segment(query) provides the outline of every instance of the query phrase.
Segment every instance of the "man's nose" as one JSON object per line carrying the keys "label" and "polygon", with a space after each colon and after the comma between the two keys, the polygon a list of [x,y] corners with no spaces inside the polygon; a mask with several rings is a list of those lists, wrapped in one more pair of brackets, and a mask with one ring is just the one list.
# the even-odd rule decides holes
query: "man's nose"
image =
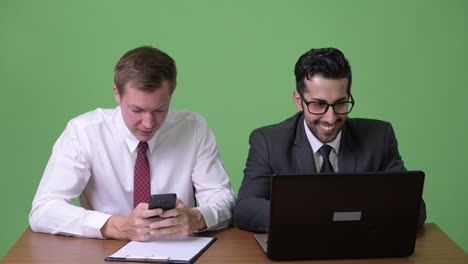
{"label": "man's nose", "polygon": [[155,122],[154,119],[153,115],[150,113],[145,113],[143,117],[142,124],[143,124],[145,128],[151,128],[153,127]]}
{"label": "man's nose", "polygon": [[322,117],[322,121],[324,121],[330,124],[333,124],[337,118],[333,108],[332,106],[329,106],[327,110],[323,115]]}

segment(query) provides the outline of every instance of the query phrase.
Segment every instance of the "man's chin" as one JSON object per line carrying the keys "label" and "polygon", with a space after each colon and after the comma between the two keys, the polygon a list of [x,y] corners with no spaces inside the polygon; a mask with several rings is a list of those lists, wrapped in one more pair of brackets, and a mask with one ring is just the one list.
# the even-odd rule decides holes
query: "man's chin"
{"label": "man's chin", "polygon": [[151,133],[137,132],[139,133],[135,133],[137,134],[135,135],[138,140],[144,142],[149,141],[154,134],[155,133]]}
{"label": "man's chin", "polygon": [[337,133],[332,133],[334,134],[322,134],[317,138],[323,143],[327,143],[331,142],[335,140],[337,136]]}

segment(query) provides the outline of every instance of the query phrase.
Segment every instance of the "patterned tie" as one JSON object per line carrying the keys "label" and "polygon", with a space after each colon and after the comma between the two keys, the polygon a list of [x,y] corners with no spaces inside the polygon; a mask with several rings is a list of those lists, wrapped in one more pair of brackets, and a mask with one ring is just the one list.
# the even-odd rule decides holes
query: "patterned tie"
{"label": "patterned tie", "polygon": [[325,144],[319,149],[319,153],[322,155],[323,159],[322,167],[321,168],[320,173],[329,173],[334,172],[334,170],[329,159],[329,155],[331,151],[332,147],[328,145]]}
{"label": "patterned tie", "polygon": [[148,146],[147,142],[140,142],[138,146],[138,152],[134,172],[134,208],[141,202],[148,202],[150,195],[151,188],[150,183],[150,170],[147,155]]}

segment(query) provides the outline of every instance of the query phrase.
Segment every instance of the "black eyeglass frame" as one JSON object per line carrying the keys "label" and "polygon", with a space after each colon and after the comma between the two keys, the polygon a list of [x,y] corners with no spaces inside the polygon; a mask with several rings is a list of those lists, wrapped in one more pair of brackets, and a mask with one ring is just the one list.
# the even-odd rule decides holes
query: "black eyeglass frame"
{"label": "black eyeglass frame", "polygon": [[[332,104],[328,104],[327,102],[320,100],[306,101],[303,95],[303,94],[298,92],[301,97],[301,99],[306,105],[307,109],[310,114],[319,115],[325,114],[328,110],[330,106],[331,106],[335,114],[339,114],[341,115],[345,114],[349,114],[352,110],[354,106],[355,102],[355,101],[351,93],[348,93],[349,97],[350,100],[344,101],[338,101]],[[311,104],[312,103],[319,103],[327,105],[326,107],[322,113],[314,113],[310,111],[309,104]],[[346,113],[339,113],[336,111],[334,106],[342,103],[352,104],[351,105],[351,106]]]}

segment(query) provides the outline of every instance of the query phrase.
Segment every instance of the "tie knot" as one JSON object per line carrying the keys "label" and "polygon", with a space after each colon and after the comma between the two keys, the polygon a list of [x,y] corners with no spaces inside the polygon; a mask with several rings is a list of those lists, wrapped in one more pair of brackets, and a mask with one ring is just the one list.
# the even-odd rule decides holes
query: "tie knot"
{"label": "tie knot", "polygon": [[330,145],[324,144],[325,145],[321,145],[323,146],[318,150],[321,155],[326,159],[328,159],[332,148]]}
{"label": "tie knot", "polygon": [[139,153],[145,153],[145,155],[148,149],[148,143],[146,142],[140,142],[138,146],[138,149]]}

